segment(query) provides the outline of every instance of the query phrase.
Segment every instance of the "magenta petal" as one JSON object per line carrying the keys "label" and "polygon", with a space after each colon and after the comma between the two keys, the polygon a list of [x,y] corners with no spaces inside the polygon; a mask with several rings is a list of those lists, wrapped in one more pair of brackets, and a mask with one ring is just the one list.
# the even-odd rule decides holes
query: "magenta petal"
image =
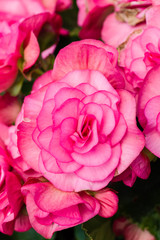
{"label": "magenta petal", "polygon": [[16,217],[19,211],[23,204],[23,198],[21,192],[21,185],[20,181],[17,176],[13,173],[12,172],[8,172],[6,178],[6,182],[7,194],[10,206],[11,206],[13,213],[14,211],[15,217]]}
{"label": "magenta petal", "polygon": [[[110,158],[106,157],[106,160],[104,164],[97,166],[92,166],[94,167],[89,166],[85,166],[76,172],[77,176],[85,180],[90,181],[96,182],[97,181],[101,181],[105,179],[115,170],[117,165],[118,165],[120,156],[120,147],[121,146],[117,145],[113,148],[112,149],[112,153]],[[100,148],[99,149],[97,149],[102,151],[96,151],[98,152],[97,153],[98,159],[100,155],[100,160],[103,156],[102,155],[105,154],[105,149],[107,144],[99,144],[97,148],[100,146]],[[103,150],[100,149],[102,148]],[[94,159],[94,154],[93,157]],[[99,153],[101,152],[101,154]],[[102,174],[99,174],[100,173]]]}
{"label": "magenta petal", "polygon": [[149,158],[142,153],[141,153],[131,165],[131,166],[133,170],[136,174],[139,177],[143,179],[147,179],[149,176],[151,171],[150,162]]}
{"label": "magenta petal", "polygon": [[81,222],[82,221],[80,211],[79,213],[79,209],[77,205],[74,205],[65,209],[63,209],[59,211],[55,211],[53,214],[53,216],[54,222],[62,226],[69,226],[67,227],[74,225],[75,225]]}
{"label": "magenta petal", "polygon": [[[91,170],[93,166],[98,166],[103,164],[107,161],[108,161],[111,156],[111,148],[109,144],[107,143],[103,143],[105,144],[99,144],[93,148],[93,149],[86,153],[79,153],[73,152],[71,155],[76,162],[83,165],[84,167],[85,165],[90,173],[89,167],[90,168],[91,166]],[[84,168],[83,166],[82,171],[83,173]],[[85,180],[89,180],[88,178]],[[98,169],[97,172],[98,174]],[[86,174],[85,172],[84,174]]]}
{"label": "magenta petal", "polygon": [[14,229],[14,230],[19,232],[23,232],[27,231],[32,227],[29,220],[29,217],[25,211],[27,210],[23,208],[22,209],[21,211],[15,220]]}

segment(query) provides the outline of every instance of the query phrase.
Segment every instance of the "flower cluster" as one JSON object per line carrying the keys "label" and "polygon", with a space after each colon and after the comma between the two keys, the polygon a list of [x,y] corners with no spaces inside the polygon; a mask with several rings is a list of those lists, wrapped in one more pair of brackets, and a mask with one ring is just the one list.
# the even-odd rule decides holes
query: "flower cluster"
{"label": "flower cluster", "polygon": [[[142,179],[147,179],[151,171],[150,162],[155,156],[160,158],[160,90],[159,86],[160,66],[160,2],[155,0],[86,0],[77,0],[78,12],[78,24],[81,28],[78,41],[73,41],[64,48],[60,48],[61,38],[70,38],[77,30],[71,32],[63,27],[63,12],[70,11],[73,3],[69,0],[51,0],[47,1],[39,0],[1,0],[0,7],[0,134],[0,231],[5,234],[12,235],[14,231],[24,232],[32,228],[45,238],[52,238],[53,233],[85,222],[97,215],[106,218],[112,217],[118,211],[118,192],[114,188],[121,180],[126,185],[132,187],[138,177]],[[147,229],[143,231],[136,225],[125,218],[115,220],[113,230],[117,235],[123,235],[126,240],[133,239],[155,239]],[[31,86],[29,92],[26,86]],[[56,55],[53,63],[53,55]]]}

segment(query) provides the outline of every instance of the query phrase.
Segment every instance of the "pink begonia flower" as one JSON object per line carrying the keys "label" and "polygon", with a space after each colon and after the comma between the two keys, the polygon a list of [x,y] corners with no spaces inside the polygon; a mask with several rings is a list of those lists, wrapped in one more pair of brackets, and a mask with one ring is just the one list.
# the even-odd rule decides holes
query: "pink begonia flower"
{"label": "pink begonia flower", "polygon": [[100,209],[98,215],[99,215],[106,218],[112,217],[117,211],[118,209],[118,197],[115,192],[114,193],[111,189],[107,188],[96,192],[95,193],[94,197],[99,201],[100,205]]}
{"label": "pink begonia flower", "polygon": [[128,219],[122,218],[120,218],[115,220],[113,226],[113,230],[117,236],[121,236],[120,235],[124,236],[124,239],[127,240],[156,240],[156,239],[149,231],[145,229],[143,230],[137,226],[138,225],[131,223]]}
{"label": "pink begonia flower", "polygon": [[160,64],[160,29],[158,28],[152,27],[148,27],[138,34],[133,35],[129,40],[126,45],[124,49],[121,51],[120,56],[120,65],[124,68],[126,75],[127,79],[132,85],[134,89],[138,89],[142,86],[143,82],[144,79],[148,71],[154,67]]}
{"label": "pink begonia flower", "polygon": [[[64,191],[99,190],[106,186],[112,179],[116,173],[121,174],[134,161],[144,147],[144,136],[138,128],[136,124],[136,105],[134,97],[127,91],[122,89],[116,91],[112,86],[108,80],[113,72],[113,66],[117,66],[112,52],[107,52],[107,49],[113,49],[108,46],[105,47],[101,42],[94,40],[87,40],[80,42],[74,43],[68,46],[61,51],[56,58],[52,75],[53,82],[33,91],[30,95],[25,98],[23,108],[24,111],[22,120],[18,127],[18,147],[23,160],[32,168],[36,171],[42,173],[43,176],[53,183],[55,187]],[[46,73],[41,79],[41,84],[46,83]],[[40,80],[37,86],[37,89],[40,85]],[[101,60],[103,55],[103,62]]]}
{"label": "pink begonia flower", "polygon": [[135,182],[137,177],[141,178],[142,179],[147,179],[149,176],[151,171],[150,162],[149,158],[142,152],[140,154],[132,163],[124,172],[113,179],[114,182],[120,181],[122,180],[124,184],[130,187],[132,187]]}
{"label": "pink begonia flower", "polygon": [[23,197],[21,193],[21,179],[17,174],[11,167],[10,162],[12,162],[11,158],[8,152],[6,151],[5,146],[3,142],[0,137],[0,232],[2,232],[6,234],[12,235],[14,230],[19,231],[28,231],[31,226],[27,215],[24,211],[24,206]]}
{"label": "pink begonia flower", "polygon": [[0,96],[0,122],[7,125],[10,125],[14,123],[16,119],[18,114],[20,111],[20,104],[17,99],[18,98],[10,96],[7,92],[7,94]]}
{"label": "pink begonia flower", "polygon": [[159,157],[160,157],[160,103],[159,105],[160,95],[159,81],[160,67],[158,66],[150,70],[145,79],[144,84],[140,91],[139,95],[138,108],[138,119],[141,125],[144,130],[145,139],[146,141],[145,146],[154,154]]}
{"label": "pink begonia flower", "polygon": [[97,1],[91,0],[86,0],[88,1],[81,0],[77,0],[77,4],[79,9],[78,18],[78,25],[82,27],[82,30],[81,30],[79,35],[81,39],[91,38],[95,39],[99,39],[101,35],[101,30],[105,19],[113,10],[113,5],[110,0],[95,0]]}
{"label": "pink begonia flower", "polygon": [[31,227],[28,216],[27,215],[25,211],[23,199],[23,197],[21,193],[21,180],[17,176],[15,173],[7,171],[5,178],[5,184],[2,189],[1,187],[0,198],[0,232],[1,232],[5,234],[12,235],[14,230],[17,231],[21,232],[29,230]]}
{"label": "pink begonia flower", "polygon": [[39,179],[31,179],[22,186],[22,192],[26,199],[26,204],[27,210],[32,227],[40,234],[47,239],[52,237],[52,236],[55,231],[59,231],[63,229],[69,228],[87,221],[97,215],[100,209],[100,204],[95,198],[84,192],[77,193],[73,192],[64,192],[59,190],[54,187],[51,183],[38,180]]}
{"label": "pink begonia flower", "polygon": [[[2,1],[0,7],[0,92],[4,91],[10,87],[15,80],[18,72],[18,61],[21,57],[21,63],[21,71],[25,72],[29,70],[35,63],[40,53],[40,49],[39,44],[37,38],[42,28],[45,23],[49,23],[51,27],[52,31],[55,35],[59,35],[62,25],[62,21],[61,17],[53,12],[51,13],[47,10],[36,7],[41,2],[37,1],[30,1],[31,3],[24,1]],[[23,52],[23,59],[22,56],[22,50]]]}
{"label": "pink begonia flower", "polygon": [[61,11],[66,9],[70,7],[72,3],[71,0],[26,0],[28,1],[22,0],[1,0],[0,11],[2,13],[10,14],[16,18],[14,19],[21,18],[25,17],[24,18],[37,14],[47,12],[53,13],[56,11]]}

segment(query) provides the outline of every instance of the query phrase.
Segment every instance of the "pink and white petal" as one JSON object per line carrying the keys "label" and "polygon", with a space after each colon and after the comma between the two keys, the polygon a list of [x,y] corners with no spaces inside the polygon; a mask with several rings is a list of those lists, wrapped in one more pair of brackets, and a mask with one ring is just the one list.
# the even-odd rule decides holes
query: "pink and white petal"
{"label": "pink and white petal", "polygon": [[111,132],[114,130],[116,122],[115,120],[115,116],[113,110],[108,106],[104,104],[102,104],[101,107],[103,110],[103,116],[101,125],[100,129],[99,134],[103,134],[102,135],[107,137],[110,133],[111,135]]}
{"label": "pink and white petal", "polygon": [[122,114],[120,114],[119,120],[115,127],[114,131],[113,132],[110,137],[111,141],[111,145],[113,146],[115,145],[122,140],[123,136],[124,137],[127,130],[127,125],[125,120]]}
{"label": "pink and white petal", "polygon": [[160,134],[156,129],[156,128],[151,129],[146,127],[144,130],[145,138],[145,147],[147,148],[154,154],[158,157],[160,157]]}
{"label": "pink and white petal", "polygon": [[128,167],[138,156],[144,147],[145,143],[144,139],[144,135],[142,133],[137,127],[133,126],[130,130],[129,128],[128,130],[121,142],[121,151],[122,151],[119,165],[118,166],[117,170],[119,174],[123,172],[124,170],[128,168]]}
{"label": "pink and white petal", "polygon": [[86,115],[91,115],[95,117],[97,121],[98,124],[98,128],[100,126],[103,119],[103,110],[101,106],[101,105],[94,103],[88,103],[87,105],[86,103],[82,109],[81,108],[80,115],[88,116]]}
{"label": "pink and white petal", "polygon": [[91,102],[94,103],[100,104],[104,104],[104,103],[109,106],[111,105],[111,101],[110,100],[104,93],[104,91],[100,91],[96,92],[92,94],[87,94],[87,96],[83,98],[82,102],[85,104],[87,104]]}
{"label": "pink and white petal", "polygon": [[78,85],[77,84],[76,89],[78,89],[84,93],[84,94],[88,96],[92,94],[97,92],[97,89],[90,85],[91,84],[84,83],[82,83]]}
{"label": "pink and white petal", "polygon": [[40,112],[37,118],[37,126],[41,132],[42,131],[44,130],[53,124],[52,116],[52,112],[55,106],[55,102],[54,99],[50,99],[50,100],[44,102]]}
{"label": "pink and white petal", "polygon": [[160,96],[159,74],[160,76],[160,67],[158,66],[149,71],[149,72],[146,77],[144,81],[144,84],[140,90],[139,94],[138,105],[138,119],[142,127],[144,128],[146,124],[146,119],[144,113],[145,106],[148,101],[152,98],[158,96],[159,94]]}
{"label": "pink and white petal", "polygon": [[53,134],[52,126],[51,126],[47,128],[41,132],[40,133],[38,136],[37,140],[38,142],[39,148],[42,148],[48,151],[49,151],[49,148],[50,142],[52,138],[52,132]]}
{"label": "pink and white petal", "polygon": [[32,134],[35,128],[31,123],[23,122],[22,123],[18,125],[18,129],[17,136],[18,134],[18,139],[17,143],[19,151],[24,161],[32,168],[36,171],[39,172],[38,161],[39,156],[40,152],[40,150],[39,148],[33,140],[32,138]]}
{"label": "pink and white petal", "polygon": [[45,86],[41,88],[37,91],[26,97],[25,96],[24,103],[24,119],[26,118],[27,121],[31,121],[34,122],[41,109],[44,97],[46,90],[47,87]]}
{"label": "pink and white petal", "polygon": [[80,100],[76,98],[72,98],[74,99],[69,99],[64,102],[59,109],[58,108],[55,112],[51,113],[53,114],[52,118],[53,120],[53,124],[54,128],[55,128],[60,125],[63,121],[64,119],[68,118],[72,118],[76,119],[78,118],[80,109],[84,106],[82,105],[84,104],[80,103]]}
{"label": "pink and white petal", "polygon": [[68,163],[68,162],[72,162],[73,160],[71,156],[70,157],[70,152],[69,152],[60,145],[60,140],[61,130],[59,129],[55,129],[52,136],[52,140],[50,141],[49,152],[54,158],[56,158],[57,161]]}
{"label": "pink and white petal", "polygon": [[38,208],[35,203],[31,194],[29,192],[26,197],[26,206],[29,217],[30,222],[33,228],[41,235],[45,238],[50,239],[55,231],[57,230],[57,224],[45,225],[39,224],[35,216],[36,216],[36,211],[37,213]]}
{"label": "pink and white petal", "polygon": [[65,88],[65,87],[61,89],[55,94],[54,99],[56,104],[56,108],[59,108],[66,100],[71,99],[78,99],[80,100],[85,97],[85,94],[81,91],[77,89],[73,88]]}
{"label": "pink and white petal", "polygon": [[73,146],[74,142],[71,138],[72,135],[76,132],[77,126],[77,120],[73,118],[67,118],[63,120],[60,127],[61,128],[60,145],[64,148],[70,152],[73,150]]}
{"label": "pink and white petal", "polygon": [[[85,174],[84,172],[85,175],[87,170],[88,170],[88,176],[91,168],[91,172],[92,170],[92,166],[95,171],[96,171],[97,167],[99,168],[99,165],[102,169],[104,168],[100,165],[104,165],[107,161],[111,161],[108,159],[110,159],[112,152],[110,145],[107,143],[103,143],[105,144],[99,144],[89,151],[90,152],[85,153],[81,153],[73,152],[71,155],[74,160],[78,163],[83,165],[83,168],[78,171],[83,172],[84,170]],[[89,176],[85,180],[89,181]],[[104,172],[108,171],[106,170],[108,169],[104,169]],[[98,170],[97,169],[97,174],[99,174]],[[100,174],[101,176],[99,177],[102,177],[102,174]],[[80,175],[77,172],[78,176]],[[93,175],[91,178],[94,177]],[[85,167],[86,171],[84,169]]]}
{"label": "pink and white petal", "polygon": [[70,87],[67,83],[61,82],[54,82],[54,80],[51,80],[53,81],[49,84],[48,84],[45,95],[44,101],[49,101],[47,100],[53,99],[57,92],[59,92],[60,89],[66,88],[70,88]]}
{"label": "pink and white petal", "polygon": [[75,173],[67,174],[54,174],[49,172],[48,171],[46,175],[46,170],[43,164],[43,162],[41,162],[40,165],[40,169],[42,173],[45,177],[47,179],[57,188],[63,191],[73,191],[77,192],[85,190],[91,190],[95,191],[100,189],[106,186],[111,179],[113,178],[114,174],[114,172],[106,179],[104,181],[98,182],[89,182],[82,179],[77,176],[76,175]]}
{"label": "pink and white petal", "polygon": [[152,98],[146,103],[144,111],[144,114],[147,120],[147,125],[146,127],[150,126],[151,127],[155,127],[157,124],[157,117],[160,112],[160,95]]}
{"label": "pink and white petal", "polygon": [[[118,55],[116,49],[110,46],[106,46],[106,45],[99,41],[89,39],[88,41],[87,39],[82,41],[72,43],[60,51],[55,61],[54,66],[53,73],[52,75],[54,79],[59,80],[63,78],[66,74],[75,70],[84,70],[86,69],[91,70],[95,70],[101,72],[106,76],[110,75],[109,74],[113,69],[112,63],[115,66],[117,62],[117,57]],[[101,60],[103,56],[103,61],[101,61]]]}
{"label": "pink and white petal", "polygon": [[46,170],[52,173],[62,173],[62,171],[58,165],[56,159],[48,152],[43,149],[42,149],[41,153],[39,157],[42,160],[39,160],[39,168],[41,168],[40,164],[41,164],[42,161]]}
{"label": "pink and white petal", "polygon": [[[77,176],[85,180],[93,182],[99,181],[103,181],[104,180],[108,177],[109,177],[112,172],[115,171],[116,168],[119,162],[121,150],[120,147],[120,145],[116,145],[113,149],[112,147],[112,153],[111,157],[106,159],[105,163],[103,164],[97,160],[99,162],[99,166],[85,166],[77,171],[76,172]],[[100,151],[99,154],[100,156],[100,152],[102,152],[101,156],[103,153],[104,155],[104,150],[103,148],[103,151]],[[105,144],[102,144],[104,148],[105,148]],[[98,147],[99,145],[102,147],[99,143]],[[110,179],[109,181],[112,179],[108,178]]]}
{"label": "pink and white petal", "polygon": [[[74,152],[75,152],[79,154],[84,154],[88,152],[94,147],[98,144],[99,140],[99,138],[97,130],[97,121],[94,119],[92,123],[92,127],[91,131],[90,136],[86,137],[86,140],[81,142],[81,138],[77,139],[80,141],[76,142],[75,141],[74,148],[73,146]],[[80,142],[80,146],[79,144]]]}
{"label": "pink and white petal", "polygon": [[52,76],[51,75],[52,71],[50,71],[52,70],[48,71],[43,74],[39,77],[38,77],[34,83],[32,88],[32,92],[36,91],[42,87],[48,84],[49,83],[53,82]]}

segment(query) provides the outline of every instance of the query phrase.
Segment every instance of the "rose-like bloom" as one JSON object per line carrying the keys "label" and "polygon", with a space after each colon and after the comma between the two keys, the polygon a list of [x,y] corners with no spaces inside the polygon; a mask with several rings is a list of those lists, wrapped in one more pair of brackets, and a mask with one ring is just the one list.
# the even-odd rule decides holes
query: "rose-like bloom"
{"label": "rose-like bloom", "polygon": [[127,79],[133,86],[133,88],[140,88],[146,75],[149,70],[158,65],[159,65],[160,61],[160,29],[158,28],[153,27],[149,27],[144,30],[137,36],[133,35],[129,40],[127,44],[120,54],[120,66],[124,67],[127,78]]}
{"label": "rose-like bloom", "polygon": [[160,71],[160,67],[158,66],[149,71],[144,81],[144,84],[140,91],[139,95],[138,108],[138,119],[141,125],[144,130],[145,139],[146,141],[145,146],[154,154],[159,157],[160,157],[160,106],[159,102],[160,98],[159,77]]}
{"label": "rose-like bloom", "polygon": [[123,218],[119,218],[114,221],[113,228],[114,233],[118,236],[123,235],[125,240],[156,240],[154,236],[147,230],[145,229],[143,230],[137,226],[138,225],[132,223],[127,219]]}
{"label": "rose-like bloom", "polygon": [[[51,81],[46,73],[40,80],[31,95],[25,98],[23,108],[24,111],[22,121],[18,126],[18,147],[24,161],[37,172],[41,172],[43,176],[53,183],[56,188],[66,191],[98,190],[106,186],[112,179],[115,173],[120,174],[135,160],[144,146],[144,139],[143,135],[136,125],[136,106],[134,97],[127,91],[121,89],[116,91],[109,82],[110,76],[109,72],[113,74],[113,66],[110,61],[113,63],[113,55],[108,53],[104,48],[100,48],[102,44],[98,41],[90,41],[95,45],[89,44],[89,40],[82,44],[76,43],[63,49],[56,59],[52,75],[52,82],[39,88],[41,81],[41,87],[43,82]],[[101,61],[102,53],[105,58]]]}
{"label": "rose-like bloom", "polygon": [[22,188],[22,192],[26,199],[26,204],[27,210],[32,227],[40,234],[46,238],[51,238],[55,231],[59,231],[63,229],[69,228],[82,223],[97,215],[100,209],[100,204],[95,198],[84,192],[77,193],[73,192],[64,192],[57,189],[49,182],[41,181],[37,179],[30,179]]}

